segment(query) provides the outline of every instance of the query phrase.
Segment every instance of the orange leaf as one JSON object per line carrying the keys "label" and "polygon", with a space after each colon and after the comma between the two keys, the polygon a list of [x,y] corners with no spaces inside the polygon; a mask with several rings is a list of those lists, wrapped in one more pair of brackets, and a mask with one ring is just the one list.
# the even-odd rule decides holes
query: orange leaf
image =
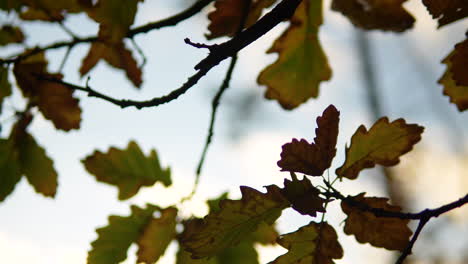
{"label": "orange leaf", "polygon": [[119,42],[115,44],[110,44],[95,42],[91,46],[89,51],[87,55],[83,60],[82,65],[80,69],[80,73],[82,76],[89,72],[99,61],[99,60],[103,59],[107,62],[112,66],[121,69],[125,71],[128,78],[132,81],[135,86],[139,87],[142,82],[141,76],[142,74],[140,69],[137,64],[136,60],[132,56],[131,51],[128,50],[123,42]]}
{"label": "orange leaf", "polygon": [[[382,247],[391,250],[398,250],[402,251],[408,244],[412,231],[407,227],[409,220],[390,217],[378,217],[371,213],[349,205],[344,201],[341,202],[341,207],[344,213],[348,216],[345,222],[344,232],[349,235],[354,235],[359,243],[369,243],[376,247]],[[364,197],[365,193],[362,193],[352,198],[357,202],[362,203],[373,208],[379,208],[387,211],[400,212],[401,208],[397,206],[393,206],[387,203],[389,199],[385,198],[369,197]]]}
{"label": "orange leaf", "polygon": [[[224,36],[233,36],[238,31],[243,15],[243,13],[246,7],[247,1],[231,0],[223,0],[219,1],[216,1],[214,5],[215,9],[207,15],[210,21],[208,28],[211,33],[206,35],[207,39],[212,39]],[[259,18],[263,9],[272,5],[277,0],[253,0],[250,7],[246,22],[246,27],[247,27],[255,23]]]}
{"label": "orange leaf", "polygon": [[362,124],[353,135],[351,141],[351,146],[346,149],[346,157],[345,162],[341,167],[336,170],[336,174],[340,177],[345,177],[351,179],[355,179],[361,170],[367,168],[371,168],[378,164],[386,166],[396,165],[399,161],[400,156],[410,151],[415,143],[419,141],[424,128],[415,124],[406,124],[405,119],[398,119],[390,123],[387,117],[382,117],[374,124],[368,132]]}
{"label": "orange leaf", "polygon": [[282,189],[282,193],[291,204],[292,208],[303,215],[309,215],[315,217],[317,212],[325,212],[325,208],[323,206],[325,199],[319,197],[320,191],[311,184],[310,180],[306,177],[299,181],[292,173],[293,177],[292,181],[285,179],[284,182],[284,188]]}
{"label": "orange leaf", "polygon": [[466,0],[421,0],[433,18],[438,20],[439,28],[445,25],[464,18],[468,16],[468,5]]}
{"label": "orange leaf", "polygon": [[392,31],[397,32],[402,32],[412,27],[415,20],[410,13],[407,12],[401,5],[408,0],[384,0],[386,1],[378,0],[333,0],[332,5],[332,9],[341,13],[345,16],[356,26],[364,29],[371,30],[375,29]]}
{"label": "orange leaf", "polygon": [[316,136],[314,139],[314,143],[308,143],[304,138],[299,141],[295,139],[290,143],[283,145],[283,150],[281,154],[281,159],[277,164],[284,171],[298,172],[313,176],[321,176],[325,170],[329,168],[336,153],[336,144],[338,132],[339,114],[338,110],[332,105],[331,105],[324,111],[322,116],[317,118],[317,123]]}
{"label": "orange leaf", "polygon": [[78,105],[79,100],[73,97],[73,91],[64,85],[48,81],[37,79],[41,76],[51,78],[60,79],[63,77],[59,74],[50,74],[46,72],[47,63],[42,52],[25,60],[15,64],[13,72],[20,88],[25,97],[29,98],[31,102],[38,106],[45,118],[51,120],[56,128],[67,131],[80,128],[81,118],[81,110]]}

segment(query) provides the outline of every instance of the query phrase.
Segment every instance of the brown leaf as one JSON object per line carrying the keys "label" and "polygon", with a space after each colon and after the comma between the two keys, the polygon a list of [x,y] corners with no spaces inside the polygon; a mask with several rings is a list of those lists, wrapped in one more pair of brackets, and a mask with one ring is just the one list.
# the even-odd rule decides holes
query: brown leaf
{"label": "brown leaf", "polygon": [[63,77],[59,74],[50,74],[46,72],[47,63],[42,52],[25,60],[15,64],[13,71],[19,86],[24,96],[30,99],[32,103],[38,106],[45,118],[51,120],[56,128],[66,131],[79,128],[81,120],[81,110],[79,107],[79,100],[73,97],[73,91],[67,87],[61,84],[38,79],[44,77],[55,79],[60,79]]}
{"label": "brown leaf", "polygon": [[398,119],[390,123],[387,117],[382,117],[371,127],[369,131],[362,125],[358,128],[352,137],[351,142],[351,146],[346,148],[346,158],[344,164],[336,170],[336,174],[340,177],[345,177],[351,179],[356,179],[360,171],[366,168],[371,168],[378,164],[386,166],[392,166],[398,164],[400,156],[410,151],[414,145],[420,140],[424,128],[415,124],[406,124],[405,119]]}
{"label": "brown leaf", "polygon": [[374,29],[398,32],[404,31],[412,27],[415,20],[410,13],[407,12],[401,5],[408,0],[384,0],[386,1],[378,0],[333,0],[332,5],[332,9],[341,13],[345,16],[356,26],[368,30],[374,30]]}
{"label": "brown leaf", "polygon": [[24,40],[24,35],[19,27],[17,27],[9,25],[5,25],[0,28],[0,46],[7,45],[11,43],[22,43]]}
{"label": "brown leaf", "polygon": [[[348,216],[345,222],[344,232],[349,235],[354,235],[359,243],[369,243],[376,247],[382,247],[391,250],[404,250],[409,241],[412,232],[408,227],[409,220],[390,217],[377,217],[372,212],[364,211],[356,207],[348,205],[345,201],[341,201],[341,207],[344,213],[348,215]],[[401,212],[401,207],[389,205],[387,198],[368,197],[364,197],[365,193],[362,193],[351,198],[355,201],[366,205],[373,208],[379,208],[387,211],[396,212]]]}
{"label": "brown leaf", "polygon": [[317,123],[316,136],[314,139],[314,143],[308,143],[304,138],[299,141],[295,139],[291,142],[282,146],[283,150],[281,154],[281,158],[277,164],[284,171],[298,172],[313,176],[321,176],[325,170],[329,168],[336,153],[336,144],[338,132],[339,114],[338,110],[331,104],[323,113],[322,116],[317,118]]}
{"label": "brown leaf", "polygon": [[[208,28],[210,33],[206,35],[207,39],[212,39],[224,36],[234,36],[238,30],[248,1],[240,0],[217,0],[214,5],[215,9],[207,15],[210,22]],[[246,22],[246,27],[247,27],[255,23],[259,18],[263,9],[272,5],[277,0],[252,0]]]}
{"label": "brown leaf", "polygon": [[91,46],[89,51],[87,55],[83,60],[82,65],[80,69],[80,73],[82,76],[89,72],[101,59],[103,59],[115,68],[119,68],[125,71],[127,76],[137,88],[142,84],[142,74],[141,70],[138,66],[136,60],[132,56],[131,51],[126,48],[124,42],[119,42],[115,44],[109,44],[98,42],[94,42]]}
{"label": "brown leaf", "polygon": [[438,20],[439,27],[446,25],[453,22],[464,18],[468,16],[468,2],[465,0],[421,0],[433,18]]}
{"label": "brown leaf", "polygon": [[463,41],[455,45],[454,54],[449,58],[451,65],[451,70],[453,74],[453,78],[456,84],[460,86],[468,86],[468,38]]}
{"label": "brown leaf", "polygon": [[325,212],[324,204],[326,200],[319,196],[320,191],[312,185],[309,179],[305,176],[302,180],[298,180],[294,175],[292,181],[290,181],[287,179],[284,180],[284,188],[282,189],[282,193],[288,200],[292,206],[295,210],[303,215],[309,215],[315,217],[317,212]]}

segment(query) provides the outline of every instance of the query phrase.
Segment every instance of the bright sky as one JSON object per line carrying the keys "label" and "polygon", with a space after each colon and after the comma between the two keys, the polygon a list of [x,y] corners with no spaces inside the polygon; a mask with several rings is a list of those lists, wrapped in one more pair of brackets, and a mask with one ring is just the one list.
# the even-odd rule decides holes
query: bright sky
{"label": "bright sky", "polygon": [[[40,117],[36,118],[30,129],[39,143],[45,147],[59,173],[58,193],[55,199],[45,198],[35,193],[32,187],[23,179],[10,197],[0,204],[0,263],[33,264],[84,264],[91,241],[96,239],[95,228],[107,225],[107,217],[112,214],[127,215],[131,204],[143,205],[148,202],[167,207],[190,191],[196,165],[205,140],[210,112],[210,100],[223,78],[227,63],[225,61],[175,102],[152,109],[121,109],[108,103],[77,92],[83,111],[81,129],[70,133],[57,132],[49,122]],[[310,101],[294,111],[286,112],[276,103],[262,99],[263,88],[258,87],[255,82],[259,69],[275,60],[275,56],[263,53],[286,25],[274,30],[242,52],[230,87],[219,110],[214,142],[209,151],[197,196],[182,208],[182,214],[202,216],[206,213],[205,199],[215,197],[227,190],[231,191],[231,197],[240,197],[238,185],[246,185],[262,190],[262,186],[275,183],[281,185],[286,174],[281,174],[276,165],[282,145],[294,137],[311,140],[314,136],[315,118],[332,102],[341,112],[338,155],[333,167],[341,165],[344,151],[343,147],[360,123],[370,125],[370,120],[358,70],[358,59],[355,55],[353,27],[341,15],[327,11],[320,36],[333,70],[333,80],[322,85],[319,99]],[[441,96],[441,88],[435,84],[444,69],[439,62],[464,35],[465,28],[459,23],[434,33],[436,26],[421,6],[413,1],[409,7],[417,16],[416,28],[403,35],[388,33],[372,33],[371,37],[376,48],[376,56],[385,102],[384,106],[391,120],[401,117],[428,127],[424,133],[422,145],[438,147],[442,153],[450,153],[443,147],[450,143],[444,136],[453,133],[447,124],[456,123],[467,131],[468,115],[457,114],[453,105],[447,104],[448,98]],[[145,99],[165,94],[178,87],[194,72],[192,67],[207,53],[184,44],[183,39],[189,37],[196,42],[203,42],[207,21],[203,14],[173,28],[168,28],[138,36],[136,40],[146,54],[148,62],[144,69],[144,85],[141,91],[134,89],[121,72],[110,69],[102,62],[92,71],[90,86],[115,97]],[[142,189],[136,197],[124,202],[117,201],[117,188],[97,182],[84,169],[79,161],[97,149],[105,152],[110,146],[125,147],[130,140],[136,140],[146,153],[155,147],[163,164],[171,166],[174,185],[168,190],[159,185]],[[385,251],[358,244],[353,237],[347,237],[340,231],[339,235],[346,257],[336,263],[363,263],[374,260],[391,259]],[[179,1],[146,1],[138,14],[136,25],[163,18],[180,11]],[[68,37],[58,28],[51,30],[47,24],[30,24],[25,28],[31,44],[39,39],[41,44]],[[371,170],[361,181],[338,185],[345,193],[367,192],[372,195],[383,195],[381,183],[373,179]],[[84,84],[78,75],[78,66],[88,50],[88,46],[78,46],[72,53],[65,67],[65,79],[73,83]],[[282,233],[290,232],[312,220],[287,210],[279,220],[278,228]],[[256,107],[245,123],[236,116],[240,98],[251,93],[256,96]],[[66,24],[79,35],[87,35],[97,30],[95,25],[82,17],[74,17]],[[261,249],[261,264],[273,260],[283,249]],[[49,53],[50,69],[56,70],[65,51]],[[448,202],[445,195],[419,203],[420,209]],[[176,247],[172,244],[167,255],[160,263],[173,263]],[[344,219],[344,215],[332,213],[326,217],[336,226]],[[464,173],[456,164],[446,168],[445,173]],[[7,105],[22,105],[17,92]],[[233,139],[229,136],[239,127],[244,127],[240,137]],[[466,181],[453,195],[466,192]],[[417,55],[423,66],[417,69],[417,61],[409,55]],[[12,20],[1,15],[0,22]],[[1,57],[11,51],[0,50]],[[131,248],[129,255],[133,256],[136,248]],[[430,157],[438,161],[441,156]],[[448,176],[445,182],[452,182]]]}

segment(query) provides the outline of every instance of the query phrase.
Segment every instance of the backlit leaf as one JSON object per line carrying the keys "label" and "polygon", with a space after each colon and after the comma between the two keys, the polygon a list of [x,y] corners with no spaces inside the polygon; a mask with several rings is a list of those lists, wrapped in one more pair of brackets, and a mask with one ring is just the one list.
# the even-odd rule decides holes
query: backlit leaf
{"label": "backlit leaf", "polygon": [[453,22],[464,18],[468,16],[468,2],[465,0],[421,0],[433,18],[438,20],[439,27],[440,27]]}
{"label": "backlit leaf", "polygon": [[339,244],[336,232],[332,226],[325,222],[319,223],[311,222],[307,225],[302,227],[296,231],[282,236],[277,243],[289,250],[286,254],[282,255],[269,264],[330,264],[334,263],[333,259],[339,259],[343,257],[343,250],[340,244]]}
{"label": "backlit leaf", "polygon": [[56,128],[67,131],[80,128],[81,118],[81,110],[78,105],[79,100],[73,97],[73,91],[69,88],[61,84],[38,79],[41,77],[60,79],[63,77],[59,74],[51,74],[47,72],[47,62],[42,52],[25,60],[15,64],[13,71],[18,84],[24,96],[30,99],[33,105],[37,105],[45,118],[51,120]]}
{"label": "backlit leaf", "polygon": [[18,162],[18,153],[14,146],[12,141],[4,139],[0,139],[0,198],[0,202],[4,200],[14,189],[16,184],[18,183],[21,178],[20,166]]}
{"label": "backlit leaf", "polygon": [[402,32],[412,27],[415,20],[412,15],[405,10],[402,5],[408,0],[384,0],[386,1],[378,0],[333,0],[332,5],[332,9],[341,13],[345,16],[356,26],[364,29],[371,30],[377,29],[380,30],[385,30],[397,32]]}
{"label": "backlit leaf", "polygon": [[[344,213],[348,216],[345,222],[344,232],[349,235],[354,235],[359,243],[369,243],[376,247],[382,247],[391,250],[398,250],[402,251],[406,246],[412,233],[408,226],[409,220],[396,218],[384,217],[378,217],[371,213],[349,205],[344,201],[341,202],[341,207]],[[362,193],[352,198],[357,202],[365,204],[373,208],[378,208],[394,212],[401,212],[401,207],[389,205],[387,198],[368,197],[364,197],[365,193]]]}
{"label": "backlit leaf", "polygon": [[2,111],[2,105],[4,98],[10,96],[12,92],[10,82],[9,84],[8,75],[8,70],[6,67],[0,66],[0,114]]}
{"label": "backlit leaf", "polygon": [[128,50],[123,42],[119,42],[114,44],[103,43],[99,42],[94,42],[91,46],[87,56],[83,59],[82,64],[80,69],[80,73],[82,76],[89,72],[101,59],[105,60],[108,63],[113,67],[121,69],[125,71],[128,78],[137,88],[142,84],[141,70],[138,66],[136,60],[134,59],[130,50]]}
{"label": "backlit leaf", "polygon": [[13,43],[20,43],[24,41],[24,36],[20,28],[9,25],[5,25],[0,28],[0,46],[7,45]]}
{"label": "backlit leaf", "polygon": [[322,0],[304,0],[298,7],[294,15],[291,19],[291,24],[283,34],[275,41],[273,45],[268,51],[268,53],[278,52],[279,56],[275,62],[264,69],[258,77],[257,82],[261,85],[266,85],[267,89],[265,94],[265,98],[277,100],[284,109],[292,109],[307,101],[309,98],[318,96],[318,89],[320,81],[325,81],[331,79],[331,70],[328,64],[327,59],[320,45],[318,38],[318,29],[322,22]]}
{"label": "backlit leaf", "polygon": [[336,153],[336,144],[338,132],[339,114],[338,110],[332,105],[331,105],[325,109],[322,115],[317,118],[317,123],[316,136],[314,139],[314,143],[308,143],[304,138],[299,141],[295,139],[291,142],[282,146],[281,160],[278,161],[277,165],[284,171],[298,172],[313,176],[321,176],[325,170],[329,168]]}
{"label": "backlit leaf", "polygon": [[138,260],[137,258],[137,263],[155,263],[164,253],[169,244],[176,237],[176,223],[177,209],[171,207],[160,210],[161,216],[158,218],[153,218],[146,226],[142,234],[139,238],[137,242],[139,248],[137,252]]}
{"label": "backlit leaf", "polygon": [[398,119],[390,123],[387,117],[382,117],[368,130],[362,125],[358,128],[352,137],[351,142],[351,146],[346,148],[346,158],[344,164],[336,170],[336,174],[340,177],[345,177],[351,179],[355,179],[361,170],[367,168],[371,168],[378,164],[386,166],[392,166],[398,164],[400,156],[410,151],[415,143],[419,141],[424,128],[415,124],[406,124],[405,119]]}
{"label": "backlit leaf", "polygon": [[[247,1],[231,0],[217,0],[214,5],[215,9],[207,15],[210,21],[208,28],[211,33],[206,35],[207,39],[211,39],[223,36],[233,36],[238,31],[243,15],[243,13],[246,7]],[[246,22],[246,28],[257,21],[260,16],[263,9],[272,5],[277,0],[252,0]]]}
{"label": "backlit leaf", "polygon": [[293,209],[300,213],[304,215],[309,215],[315,217],[317,212],[325,212],[324,204],[325,200],[319,196],[320,191],[311,184],[310,180],[305,177],[301,180],[298,180],[294,175],[292,181],[285,179],[284,182],[284,189],[282,189],[282,193],[288,200],[291,204]]}
{"label": "backlit leaf", "polygon": [[148,157],[145,156],[139,147],[135,142],[131,141],[125,150],[120,150],[112,146],[106,154],[96,150],[92,155],[87,157],[82,161],[89,173],[93,174],[98,181],[114,185],[119,189],[119,199],[122,200],[130,198],[137,193],[142,186],[152,186],[156,182],[160,182],[166,186],[171,185],[170,173],[170,169],[161,167],[156,151],[153,149]]}
{"label": "backlit leaf", "polygon": [[193,259],[190,252],[186,251],[180,245],[177,253],[176,256],[176,264],[220,264],[217,259],[216,257],[206,258]]}
{"label": "backlit leaf", "polygon": [[59,1],[55,0],[21,0],[22,3],[26,5],[26,8],[21,11],[20,16],[23,20],[32,20],[55,21],[62,21],[67,13],[74,13],[79,12],[83,10],[83,3],[90,0],[68,0],[64,1],[64,0]]}
{"label": "backlit leaf", "polygon": [[87,264],[112,264],[119,263],[126,259],[128,249],[142,234],[147,226],[153,218],[153,213],[158,209],[154,206],[148,205],[146,209],[142,209],[136,206],[131,206],[131,215],[126,217],[118,216],[110,216],[108,225],[104,227],[97,229],[98,238],[91,243],[92,249],[88,252]]}
{"label": "backlit leaf", "polygon": [[184,232],[181,234],[180,241],[185,250],[191,252],[193,258],[201,258],[215,256],[227,248],[236,245],[241,241],[246,238],[246,234],[249,234],[257,230],[259,225],[264,222],[270,225],[280,216],[283,209],[287,207],[289,203],[285,200],[278,187],[272,186],[267,186],[267,193],[262,193],[249,187],[241,186],[242,199],[238,200],[222,200],[220,203],[220,210],[209,214],[203,219],[194,219],[187,223]]}

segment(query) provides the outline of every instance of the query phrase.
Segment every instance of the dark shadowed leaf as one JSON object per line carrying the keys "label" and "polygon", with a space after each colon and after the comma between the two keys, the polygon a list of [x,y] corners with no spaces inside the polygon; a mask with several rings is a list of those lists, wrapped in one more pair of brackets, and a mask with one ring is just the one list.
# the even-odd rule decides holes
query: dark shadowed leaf
{"label": "dark shadowed leaf", "polygon": [[281,159],[277,163],[283,172],[284,171],[298,172],[313,176],[321,176],[325,170],[329,168],[336,153],[336,144],[338,132],[339,113],[333,105],[331,105],[325,109],[322,115],[317,118],[317,123],[316,136],[314,139],[314,143],[308,143],[304,138],[299,141],[295,139],[291,142],[284,145],[281,155]]}
{"label": "dark shadowed leaf", "polygon": [[[231,0],[224,0],[220,1],[216,1],[214,5],[215,9],[207,15],[210,21],[208,28],[210,33],[206,35],[207,39],[211,39],[223,36],[233,36],[238,31],[243,15],[243,13],[246,7],[247,1]],[[253,0],[250,7],[246,22],[246,28],[257,21],[260,16],[263,9],[272,5],[277,0]]]}
{"label": "dark shadowed leaf", "polygon": [[20,43],[24,41],[24,35],[19,27],[17,27],[9,25],[5,25],[0,28],[0,46],[7,45],[13,43]]}
{"label": "dark shadowed leaf", "polygon": [[15,186],[21,178],[20,166],[18,160],[18,153],[14,146],[13,142],[9,140],[4,139],[0,139],[0,198],[0,202],[2,201],[14,190]]}
{"label": "dark shadowed leaf", "polygon": [[410,13],[407,12],[402,5],[408,0],[387,0],[383,1],[379,0],[333,0],[332,5],[332,9],[341,13],[345,16],[356,26],[364,29],[371,30],[377,29],[380,30],[385,30],[397,32],[402,32],[412,27],[415,20]]}
{"label": "dark shadowed leaf", "polygon": [[122,200],[130,198],[137,193],[142,186],[152,186],[156,182],[160,182],[166,186],[171,185],[170,169],[161,167],[156,151],[153,149],[148,157],[145,156],[139,147],[135,142],[131,141],[125,150],[120,150],[112,146],[106,154],[96,150],[92,155],[87,157],[82,161],[89,173],[93,174],[96,178],[99,181],[114,185],[119,189],[119,199]]}
{"label": "dark shadowed leaf", "polygon": [[283,195],[286,197],[291,204],[293,209],[300,213],[304,215],[309,215],[315,217],[317,212],[325,212],[324,204],[326,200],[319,196],[320,191],[312,185],[309,179],[305,176],[302,180],[298,180],[294,175],[292,181],[285,179],[284,182],[284,187],[282,190]]}
{"label": "dark shadowed leaf", "polygon": [[128,248],[141,236],[144,231],[146,226],[150,223],[153,218],[153,213],[158,209],[154,206],[148,205],[146,209],[142,209],[136,206],[131,206],[131,215],[126,217],[118,216],[110,216],[108,225],[104,227],[97,229],[98,238],[91,243],[92,249],[88,252],[87,264],[112,264],[119,263],[126,259]]}
{"label": "dark shadowed leaf", "polygon": [[160,210],[161,216],[158,218],[153,218],[146,226],[137,242],[138,247],[137,256],[138,256],[137,263],[155,263],[164,253],[170,243],[176,237],[176,223],[177,209],[172,207]]}
{"label": "dark shadowed leaf", "polygon": [[339,259],[343,257],[343,250],[338,241],[338,238],[336,232],[332,226],[325,222],[319,223],[311,222],[307,225],[302,227],[295,232],[283,235],[278,241],[278,243],[289,251],[286,254],[282,255],[269,264],[291,264],[295,263],[300,264],[332,264],[334,259]]}
{"label": "dark shadowed leaf", "polygon": [[326,56],[323,51],[318,38],[318,31],[319,27],[322,23],[322,0],[302,1],[291,20],[291,24],[283,34],[275,41],[273,45],[268,51],[268,53],[278,53],[279,57],[275,62],[264,69],[258,77],[257,82],[261,85],[266,85],[267,89],[265,98],[277,100],[284,109],[292,109],[297,107],[312,97],[318,97],[319,85],[321,81],[325,81],[331,79],[331,70],[328,64]]}
{"label": "dark shadowed leaf", "polygon": [[415,124],[406,124],[405,119],[398,119],[390,123],[387,117],[382,117],[371,127],[369,131],[362,124],[356,131],[352,137],[350,147],[346,147],[346,158],[344,164],[336,170],[336,174],[340,177],[345,177],[351,179],[356,179],[360,171],[366,168],[371,168],[378,164],[386,166],[392,166],[398,164],[400,156],[410,151],[414,145],[420,140],[424,128]]}
{"label": "dark shadowed leaf", "polygon": [[[349,235],[354,235],[359,243],[369,243],[376,247],[382,247],[391,250],[398,250],[402,251],[407,245],[412,232],[408,227],[409,220],[396,218],[384,217],[378,217],[371,213],[349,205],[344,201],[341,202],[341,207],[344,213],[348,216],[345,221],[344,232]],[[388,198],[364,197],[365,193],[363,193],[351,198],[357,201],[373,208],[379,208],[387,211],[398,212],[402,211],[400,207],[388,204]]]}
{"label": "dark shadowed leaf", "polygon": [[465,0],[421,0],[433,18],[438,20],[439,27],[440,27],[453,22],[464,18],[468,16],[468,2]]}
{"label": "dark shadowed leaf", "polygon": [[185,229],[180,238],[180,242],[184,249],[192,253],[192,258],[198,258],[211,257],[217,255],[227,248],[235,246],[241,241],[247,238],[246,234],[249,234],[257,230],[260,224],[264,222],[270,225],[274,223],[281,214],[282,210],[287,207],[289,203],[280,192],[279,188],[275,186],[267,186],[267,193],[262,193],[249,187],[243,186],[241,188],[242,197],[241,200],[222,200],[220,203],[220,210],[209,214],[203,219],[194,219],[186,223]]}
{"label": "dark shadowed leaf", "polygon": [[2,106],[4,98],[10,96],[12,92],[10,82],[9,84],[8,75],[8,70],[6,67],[0,66],[0,114],[2,111]]}

